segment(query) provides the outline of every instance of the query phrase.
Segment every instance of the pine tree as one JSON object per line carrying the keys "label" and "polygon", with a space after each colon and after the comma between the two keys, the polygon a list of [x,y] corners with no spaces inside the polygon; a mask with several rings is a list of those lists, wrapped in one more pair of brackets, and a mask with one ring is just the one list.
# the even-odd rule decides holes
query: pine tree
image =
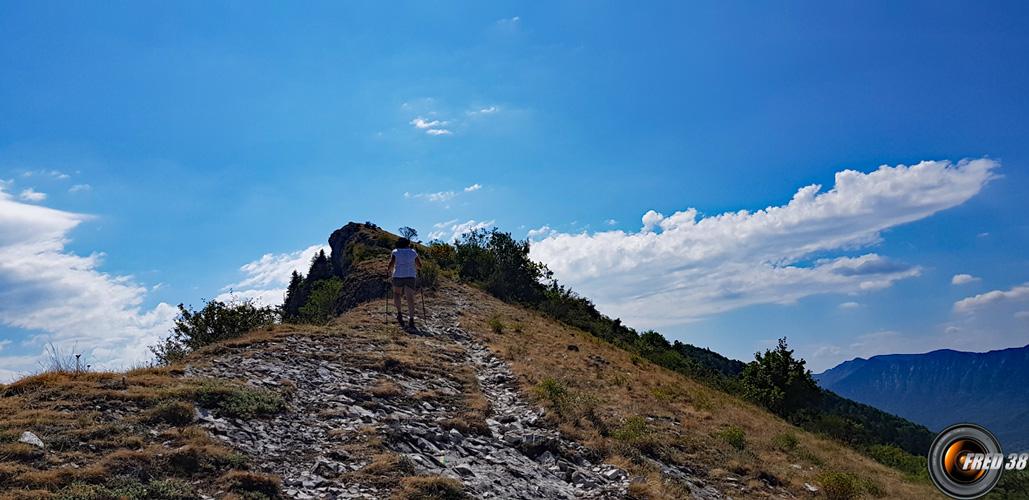
{"label": "pine tree", "polygon": [[325,254],[324,250],[319,250],[312,260],[307,279],[307,283],[312,283],[332,277],[332,270],[330,261]]}
{"label": "pine tree", "polygon": [[294,319],[301,304],[299,304],[300,300],[301,289],[305,278],[298,272],[294,270],[291,276],[290,282],[285,295],[283,306],[283,315],[285,320],[290,320]]}

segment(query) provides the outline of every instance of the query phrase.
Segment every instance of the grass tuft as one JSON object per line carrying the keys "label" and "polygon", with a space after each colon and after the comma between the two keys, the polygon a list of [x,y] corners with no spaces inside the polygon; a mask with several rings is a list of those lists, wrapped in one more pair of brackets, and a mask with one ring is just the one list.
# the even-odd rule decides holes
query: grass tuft
{"label": "grass tuft", "polygon": [[285,409],[285,403],[281,395],[271,390],[250,387],[219,381],[206,381],[197,389],[196,398],[198,403],[203,407],[215,410],[221,417],[242,418],[249,418],[278,413]]}
{"label": "grass tuft", "polygon": [[461,483],[455,479],[438,476],[414,476],[405,478],[401,482],[401,487],[394,496],[394,500],[463,500],[469,498],[464,492]]}

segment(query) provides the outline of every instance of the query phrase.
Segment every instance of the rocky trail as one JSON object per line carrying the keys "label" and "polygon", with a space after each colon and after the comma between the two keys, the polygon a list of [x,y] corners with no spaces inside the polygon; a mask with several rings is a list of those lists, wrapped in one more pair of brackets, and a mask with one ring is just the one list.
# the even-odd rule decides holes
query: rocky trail
{"label": "rocky trail", "polygon": [[[291,388],[288,411],[272,418],[255,420],[223,419],[204,412],[198,420],[215,435],[253,458],[259,470],[281,476],[287,496],[298,498],[383,498],[391,485],[380,483],[370,471],[393,467],[413,467],[415,473],[441,475],[459,479],[469,493],[478,498],[623,498],[630,481],[626,472],[612,465],[597,462],[593,452],[545,425],[542,410],[519,393],[509,366],[461,328],[460,315],[468,305],[458,293],[442,293],[433,302],[430,315],[421,319],[418,331],[406,332],[384,320],[383,312],[370,304],[354,309],[327,329],[339,334],[296,334],[267,339],[260,348],[229,349],[202,365],[191,366],[186,373],[191,376],[226,378],[275,389]],[[474,388],[488,403],[487,429],[470,429],[449,423],[468,411],[464,402]],[[407,459],[402,463],[375,463],[374,446]],[[456,374],[470,369],[479,387],[472,388]],[[398,343],[391,348],[375,338],[384,330]],[[413,352],[424,364],[403,355]]]}

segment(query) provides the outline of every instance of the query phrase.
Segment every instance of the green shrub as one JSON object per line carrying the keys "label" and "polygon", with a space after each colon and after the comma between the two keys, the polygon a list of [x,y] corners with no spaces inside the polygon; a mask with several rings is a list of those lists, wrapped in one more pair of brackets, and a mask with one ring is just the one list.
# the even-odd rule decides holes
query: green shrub
{"label": "green shrub", "polygon": [[776,435],[772,438],[771,445],[776,449],[785,452],[790,452],[795,450],[798,445],[798,437],[792,432],[788,431]]}
{"label": "green shrub", "polygon": [[793,351],[788,348],[785,338],[780,338],[776,349],[754,354],[756,359],[745,367],[740,377],[745,397],[781,416],[787,416],[811,405],[811,401],[817,401],[821,393],[810,372],[805,367],[805,360],[794,358]]}
{"label": "green shrub", "polygon": [[281,395],[271,390],[250,387],[218,381],[206,381],[198,388],[196,396],[197,401],[201,406],[214,410],[222,417],[247,418],[277,413],[285,409],[285,403]]}
{"label": "green shrub", "polygon": [[252,330],[274,323],[279,317],[277,310],[271,307],[258,307],[252,299],[233,300],[226,302],[215,300],[208,301],[202,309],[198,311],[187,308],[182,304],[178,305],[179,315],[175,320],[170,336],[157,345],[149,347],[160,364],[168,364],[180,361],[187,353],[216,342],[241,336]]}
{"label": "green shrub", "polygon": [[536,385],[535,390],[536,394],[542,399],[550,403],[555,407],[561,405],[568,395],[568,389],[564,383],[552,377],[545,377]]}
{"label": "green shrub", "polygon": [[820,473],[816,481],[821,484],[825,497],[831,500],[851,500],[859,497],[862,492],[861,485],[856,476],[846,472],[830,471]]}
{"label": "green shrub", "polygon": [[505,326],[500,317],[496,315],[491,317],[488,321],[488,325],[493,333],[501,334],[504,332]]}
{"label": "green shrub", "polygon": [[420,286],[432,290],[437,288],[439,282],[440,272],[440,267],[435,262],[427,260],[423,262],[418,273],[419,274],[418,281]]}
{"label": "green shrub", "polygon": [[341,280],[337,277],[333,277],[315,282],[308,297],[306,302],[299,309],[299,318],[301,322],[316,324],[322,324],[326,323],[333,317],[335,304],[340,295],[343,285]]}
{"label": "green shrub", "polygon": [[161,402],[149,411],[149,420],[152,422],[159,422],[166,423],[173,426],[183,426],[191,424],[194,419],[194,406],[188,402],[173,400]]}
{"label": "green shrub", "polygon": [[734,425],[732,425],[720,431],[716,435],[737,450],[743,450],[746,446],[746,441],[744,429]]}
{"label": "green shrub", "polygon": [[890,445],[875,445],[868,448],[868,453],[872,458],[881,463],[901,471],[911,477],[921,477],[928,478],[926,458],[910,454],[896,446]]}

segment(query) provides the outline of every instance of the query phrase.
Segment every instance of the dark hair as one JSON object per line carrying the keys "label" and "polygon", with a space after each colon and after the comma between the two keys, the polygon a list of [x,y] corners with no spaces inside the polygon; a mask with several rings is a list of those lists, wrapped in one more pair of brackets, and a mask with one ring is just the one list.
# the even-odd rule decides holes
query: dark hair
{"label": "dark hair", "polygon": [[407,238],[400,237],[396,242],[395,245],[395,249],[410,248],[411,244],[411,241]]}

